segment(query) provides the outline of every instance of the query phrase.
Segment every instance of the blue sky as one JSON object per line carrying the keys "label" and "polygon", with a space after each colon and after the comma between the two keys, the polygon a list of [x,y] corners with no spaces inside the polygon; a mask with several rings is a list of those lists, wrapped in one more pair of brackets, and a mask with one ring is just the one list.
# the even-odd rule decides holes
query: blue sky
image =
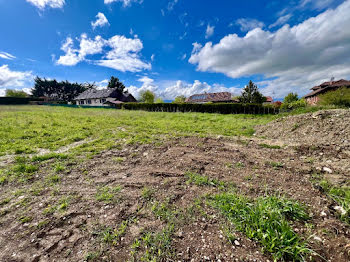
{"label": "blue sky", "polygon": [[4,94],[5,89],[23,89],[27,91],[32,87],[34,76],[81,82],[96,82],[100,88],[105,87],[108,78],[113,75],[119,77],[136,97],[140,91],[149,89],[165,99],[171,99],[182,94],[188,96],[194,93],[205,92],[228,91],[238,95],[246,83],[251,79],[256,82],[264,94],[279,98],[292,91],[304,96],[312,86],[332,78],[350,78],[350,1],[332,0],[305,0],[283,1],[248,0],[244,1],[210,0],[193,1],[176,0],[0,0],[0,95]]}

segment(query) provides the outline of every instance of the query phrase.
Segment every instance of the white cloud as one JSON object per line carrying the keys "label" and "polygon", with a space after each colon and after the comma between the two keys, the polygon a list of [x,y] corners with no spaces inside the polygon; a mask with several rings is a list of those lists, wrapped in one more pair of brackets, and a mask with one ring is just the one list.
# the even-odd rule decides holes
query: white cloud
{"label": "white cloud", "polygon": [[44,9],[45,7],[58,8],[62,8],[65,4],[65,0],[25,0],[28,2],[32,4],[38,8],[40,9]]}
{"label": "white cloud", "polygon": [[205,38],[207,39],[211,37],[214,33],[215,26],[210,26],[208,23],[206,30]]}
{"label": "white cloud", "polygon": [[210,85],[208,83],[204,82],[200,82],[199,80],[195,80],[194,83],[187,83],[183,81],[180,80],[173,84],[168,86],[163,90],[159,92],[159,96],[160,96],[165,99],[170,100],[171,100],[178,96],[183,95],[186,97],[188,97],[194,94],[204,93],[205,92],[209,93],[216,92],[230,92],[234,95],[240,93],[240,89],[236,87],[227,88],[227,87],[218,84]]}
{"label": "white cloud", "polygon": [[328,7],[336,1],[337,0],[300,0],[298,7],[304,9],[304,8],[308,8],[318,10],[320,10],[324,9]]}
{"label": "white cloud", "polygon": [[110,4],[114,2],[119,2],[123,3],[123,6],[126,7],[130,6],[133,3],[140,3],[140,4],[144,1],[142,0],[104,0],[105,5],[106,4]]}
{"label": "white cloud", "polygon": [[167,9],[170,11],[172,11],[177,3],[178,3],[178,0],[171,0],[168,4],[168,5]]}
{"label": "white cloud", "polygon": [[16,57],[6,52],[0,52],[0,58],[7,59],[8,60],[12,60],[16,58]]}
{"label": "white cloud", "polygon": [[[142,61],[139,54],[143,48],[143,45],[140,39],[136,38],[132,39],[117,35],[107,40],[103,39],[101,36],[97,36],[93,39],[88,38],[86,34],[82,34],[81,38],[77,40],[80,41],[80,45],[79,49],[74,49],[74,42],[72,38],[68,37],[61,48],[66,54],[60,57],[56,63],[60,65],[73,66],[80,62],[85,61],[98,65],[115,69],[124,72],[128,71],[133,72],[137,72],[146,69],[151,69],[151,64]],[[104,54],[99,60],[91,60],[87,59],[88,55]],[[109,51],[103,50],[108,47]]]}
{"label": "white cloud", "polygon": [[188,83],[180,80],[176,81],[163,81],[158,84],[156,84],[154,80],[146,76],[145,76],[137,80],[142,83],[142,87],[131,86],[127,87],[128,91],[136,97],[139,97],[140,93],[147,90],[154,92],[157,96],[167,100],[172,100],[176,97],[182,95],[188,97],[194,94],[202,93],[207,92],[230,92],[233,94],[239,94],[241,90],[236,87],[227,88],[227,87],[218,84],[210,85],[205,82],[200,82],[199,80],[195,80],[194,83]]}
{"label": "white cloud", "polygon": [[269,29],[279,26],[283,25],[287,22],[289,21],[292,16],[292,14],[289,14],[282,16],[277,19],[277,21],[269,26]]}
{"label": "white cloud", "polygon": [[30,85],[32,80],[33,80],[33,76],[31,72],[29,71],[23,71],[25,72],[19,71],[13,71],[7,66],[9,65],[4,65],[0,66],[0,87],[10,88],[21,87],[29,86]]}
{"label": "white cloud", "polygon": [[[197,43],[194,47],[193,53],[189,61],[197,66],[197,70],[223,73],[230,77],[235,78],[246,76],[261,75],[265,76],[264,84],[265,90],[269,92],[273,90],[281,95],[296,90],[304,94],[314,85],[333,76],[337,78],[345,78],[350,77],[350,31],[346,29],[350,27],[350,0],[348,0],[335,9],[330,9],[293,27],[286,25],[275,32],[271,32],[258,29],[251,30],[243,37],[233,34],[225,36],[219,43],[214,45],[210,41],[203,47],[199,49]],[[270,81],[265,79],[274,79]]]}
{"label": "white cloud", "polygon": [[[260,21],[255,19],[245,18],[241,18],[236,21],[236,25],[238,25],[239,26],[241,31],[244,32],[246,32],[256,28],[262,28],[266,25],[264,23]],[[233,26],[232,22],[229,26]]]}
{"label": "white cloud", "polygon": [[105,15],[103,13],[99,12],[96,16],[97,20],[93,22],[91,22],[91,24],[94,30],[97,27],[102,27],[106,25],[109,25],[109,22]]}

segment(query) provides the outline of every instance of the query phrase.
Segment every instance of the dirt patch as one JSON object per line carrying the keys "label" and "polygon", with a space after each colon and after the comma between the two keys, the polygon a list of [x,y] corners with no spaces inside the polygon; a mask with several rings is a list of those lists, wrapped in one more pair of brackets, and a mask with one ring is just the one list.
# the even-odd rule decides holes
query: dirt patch
{"label": "dirt patch", "polygon": [[315,146],[335,146],[338,151],[344,151],[349,154],[350,146],[350,110],[337,109],[335,110],[325,110],[306,114],[284,117],[271,122],[266,125],[257,127],[255,135],[261,137],[265,137],[269,139],[278,139],[290,143],[294,143]]}
{"label": "dirt patch", "polygon": [[[61,182],[55,186],[47,186],[38,197],[29,193],[34,184],[44,181],[49,172],[43,171],[28,185],[4,185],[1,189],[2,198],[11,197],[9,202],[1,206],[0,261],[83,261],[89,259],[99,261],[126,261],[132,258],[132,252],[137,251],[136,257],[140,258],[146,247],[133,248],[135,241],[142,238],[146,232],[155,234],[166,226],[166,218],[161,218],[153,212],[155,203],[164,203],[176,211],[177,216],[184,217],[171,237],[171,245],[172,259],[183,261],[252,261],[272,261],[270,255],[261,251],[261,246],[238,232],[233,231],[237,238],[238,244],[229,244],[222,231],[222,227],[226,222],[216,211],[202,204],[199,209],[195,204],[197,199],[206,194],[215,194],[218,189],[188,184],[184,173],[190,171],[236,185],[237,192],[253,198],[270,194],[280,194],[299,201],[308,207],[311,219],[307,224],[297,223],[292,228],[307,240],[311,248],[328,261],[349,261],[350,227],[339,220],[333,208],[334,204],[327,196],[310,182],[312,174],[317,171],[321,160],[327,161],[333,154],[332,148],[324,147],[310,151],[305,148],[294,147],[270,148],[261,145],[261,141],[255,139],[197,138],[189,137],[169,141],[160,146],[128,146],[120,150],[106,151],[83,163],[78,163],[62,174]],[[113,233],[124,221],[128,221],[125,232],[111,242],[105,241],[109,227]],[[323,152],[322,158],[312,162],[304,160]],[[106,201],[97,200],[96,194],[102,190]],[[345,180],[347,175],[339,169],[336,177]],[[23,190],[23,193],[13,196],[14,188]],[[67,199],[67,206],[62,210],[62,199]],[[196,207],[190,217],[188,207]],[[324,261],[319,257],[314,257],[314,261]],[[58,207],[51,213],[49,212],[54,205]],[[160,216],[171,216],[171,211]]]}

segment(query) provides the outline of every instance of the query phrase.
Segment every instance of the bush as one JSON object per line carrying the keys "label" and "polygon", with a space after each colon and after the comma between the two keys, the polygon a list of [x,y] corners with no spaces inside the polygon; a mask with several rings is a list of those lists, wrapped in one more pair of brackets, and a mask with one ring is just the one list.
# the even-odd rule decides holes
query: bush
{"label": "bush", "polygon": [[350,88],[343,87],[337,90],[328,92],[322,95],[320,95],[320,100],[319,104],[322,105],[333,105],[341,107],[350,107]]}
{"label": "bush", "polygon": [[33,99],[29,98],[13,97],[0,97],[0,105],[18,105],[29,104],[29,102]]}
{"label": "bush", "polygon": [[279,110],[273,107],[269,107],[263,106],[259,104],[246,104],[224,103],[218,103],[194,104],[184,103],[180,104],[172,103],[156,103],[158,104],[150,103],[126,103],[117,106],[119,109],[136,110],[140,110],[158,112],[195,112],[208,113],[231,114],[274,114],[279,113]]}
{"label": "bush", "polygon": [[281,109],[293,110],[299,108],[303,108],[307,107],[307,103],[305,99],[300,99],[300,100],[289,103],[286,103],[282,104]]}

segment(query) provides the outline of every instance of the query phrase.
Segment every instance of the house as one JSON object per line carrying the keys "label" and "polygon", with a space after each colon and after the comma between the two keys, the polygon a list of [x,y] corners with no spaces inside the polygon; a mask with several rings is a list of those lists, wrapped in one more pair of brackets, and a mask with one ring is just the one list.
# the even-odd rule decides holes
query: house
{"label": "house", "polygon": [[232,99],[232,94],[228,92],[220,92],[218,93],[209,93],[197,94],[193,95],[186,99],[186,103],[206,103],[210,102],[217,103],[227,103],[234,102],[233,97]]}
{"label": "house", "polygon": [[266,98],[265,96],[266,100],[263,104],[272,104],[273,102],[273,98],[271,96],[267,96]]}
{"label": "house", "polygon": [[117,89],[113,88],[102,89],[104,90],[89,89],[87,90],[74,99],[76,105],[100,106],[106,106],[114,104],[117,102],[121,103],[128,102],[137,102],[137,100],[129,93],[128,92],[120,94]]}
{"label": "house", "polygon": [[350,88],[350,81],[342,79],[340,79],[342,80],[325,82],[318,86],[316,86],[311,89],[313,91],[312,92],[304,96],[308,104],[312,105],[316,105],[319,101],[319,97],[320,95],[330,91],[334,91],[338,89],[338,88],[345,87]]}

